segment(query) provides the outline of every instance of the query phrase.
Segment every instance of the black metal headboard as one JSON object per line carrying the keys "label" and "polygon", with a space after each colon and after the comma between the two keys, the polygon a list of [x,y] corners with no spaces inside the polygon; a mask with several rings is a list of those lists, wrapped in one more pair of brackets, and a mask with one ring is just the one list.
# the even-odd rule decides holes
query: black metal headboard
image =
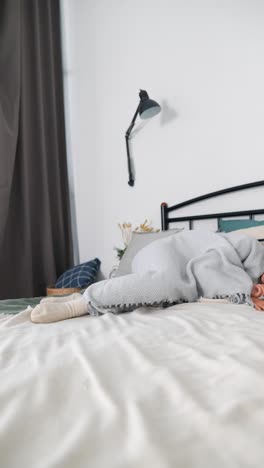
{"label": "black metal headboard", "polygon": [[189,228],[192,229],[193,225],[193,221],[199,220],[212,219],[216,219],[219,226],[219,221],[221,218],[247,216],[251,219],[256,215],[264,214],[264,208],[262,209],[242,211],[231,212],[217,213],[189,216],[169,217],[169,213],[204,200],[222,195],[229,193],[247,189],[256,187],[264,185],[264,180],[250,183],[236,186],[213,192],[197,197],[175,205],[169,206],[165,203],[161,203],[161,226],[163,231],[168,229],[170,223],[181,222],[189,222]]}

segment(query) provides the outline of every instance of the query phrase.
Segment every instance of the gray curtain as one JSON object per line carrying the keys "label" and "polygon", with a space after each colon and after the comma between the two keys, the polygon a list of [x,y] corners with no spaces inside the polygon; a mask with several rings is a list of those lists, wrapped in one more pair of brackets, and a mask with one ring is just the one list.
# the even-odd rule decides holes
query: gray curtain
{"label": "gray curtain", "polygon": [[1,0],[0,5],[0,190],[0,299],[44,295],[46,286],[55,282],[56,278],[72,264],[72,240],[70,224],[69,194],[66,153],[64,117],[62,65],[59,0]]}

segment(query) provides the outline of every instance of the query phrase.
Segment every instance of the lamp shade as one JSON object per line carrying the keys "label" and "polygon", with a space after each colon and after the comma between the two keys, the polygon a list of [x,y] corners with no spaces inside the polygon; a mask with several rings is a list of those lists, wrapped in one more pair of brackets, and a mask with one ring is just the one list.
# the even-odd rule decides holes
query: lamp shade
{"label": "lamp shade", "polygon": [[146,91],[142,90],[141,90],[139,94],[140,98],[139,114],[142,119],[147,119],[153,117],[158,114],[161,110],[161,108],[159,104],[155,101],[149,98],[149,97]]}
{"label": "lamp shade", "polygon": [[134,175],[132,169],[130,154],[130,149],[129,144],[130,136],[131,132],[134,127],[136,119],[137,119],[138,115],[143,119],[148,119],[158,114],[161,110],[161,106],[155,101],[149,98],[148,93],[144,90],[140,90],[139,94],[140,100],[137,107],[136,111],[128,128],[125,134],[127,154],[127,158],[129,178],[128,184],[132,187],[135,181]]}

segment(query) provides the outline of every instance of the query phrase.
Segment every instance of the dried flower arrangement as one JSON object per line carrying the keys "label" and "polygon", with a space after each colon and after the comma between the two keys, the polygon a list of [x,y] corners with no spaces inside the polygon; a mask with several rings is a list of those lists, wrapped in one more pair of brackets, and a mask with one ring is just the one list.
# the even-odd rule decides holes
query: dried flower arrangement
{"label": "dried flower arrangement", "polygon": [[114,247],[117,252],[117,256],[120,261],[125,251],[131,240],[133,232],[143,233],[158,232],[159,232],[159,229],[156,229],[151,226],[151,222],[146,219],[145,221],[134,229],[133,228],[131,223],[126,223],[120,224],[119,222],[118,227],[120,228],[124,245],[124,247],[122,248]]}

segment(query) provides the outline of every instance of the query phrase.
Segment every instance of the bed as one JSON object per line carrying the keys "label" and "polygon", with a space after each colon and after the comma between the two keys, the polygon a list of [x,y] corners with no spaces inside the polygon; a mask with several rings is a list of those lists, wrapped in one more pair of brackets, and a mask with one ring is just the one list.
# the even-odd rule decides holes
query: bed
{"label": "bed", "polygon": [[[264,457],[263,435],[264,415],[264,315],[245,305],[217,303],[196,303],[175,305],[166,309],[150,309],[142,307],[133,312],[118,315],[106,314],[101,317],[81,317],[51,324],[36,325],[30,322],[31,309],[40,299],[36,298],[31,300],[13,301],[1,301],[0,332],[1,383],[0,388],[0,468],[139,468],[143,467],[160,468],[262,468]],[[264,185],[263,181],[208,194],[171,207],[162,203],[162,229],[168,229],[171,223],[188,222],[191,229],[193,221],[204,219],[247,216],[252,219],[256,216],[264,214],[264,209],[235,212],[221,212],[200,215],[169,217],[172,212],[193,203],[234,191],[244,190]]]}

